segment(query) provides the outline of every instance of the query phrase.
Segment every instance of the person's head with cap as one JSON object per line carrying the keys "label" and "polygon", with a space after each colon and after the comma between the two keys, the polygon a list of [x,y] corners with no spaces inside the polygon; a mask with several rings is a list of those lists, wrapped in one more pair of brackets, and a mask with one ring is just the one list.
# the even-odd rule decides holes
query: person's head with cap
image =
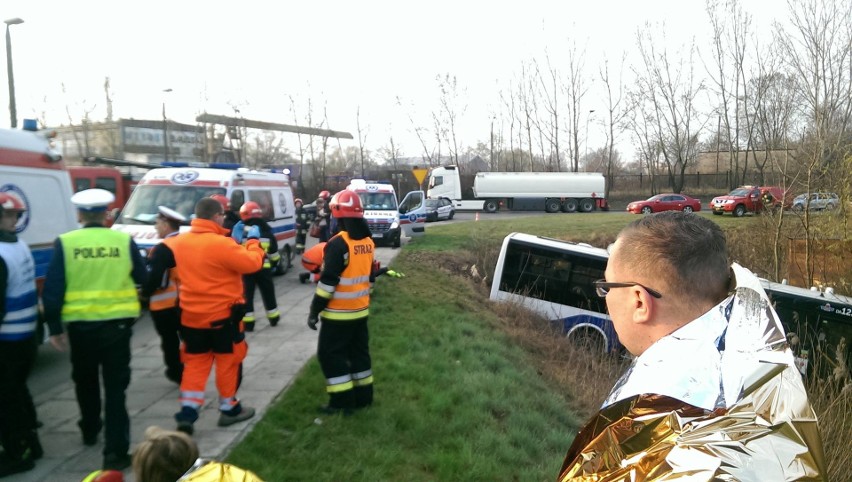
{"label": "person's head with cap", "polygon": [[18,221],[26,210],[24,203],[18,196],[11,192],[0,192],[0,230],[15,233],[16,227]]}
{"label": "person's head with cap", "polygon": [[179,231],[180,225],[186,223],[186,218],[176,211],[165,206],[158,206],[158,213],[155,224],[155,228],[160,238],[165,238],[168,234]]}
{"label": "person's head with cap", "polygon": [[71,201],[77,209],[80,222],[85,224],[94,223],[102,224],[106,218],[108,206],[115,201],[115,196],[109,191],[102,189],[95,188],[81,191],[76,193],[71,197]]}

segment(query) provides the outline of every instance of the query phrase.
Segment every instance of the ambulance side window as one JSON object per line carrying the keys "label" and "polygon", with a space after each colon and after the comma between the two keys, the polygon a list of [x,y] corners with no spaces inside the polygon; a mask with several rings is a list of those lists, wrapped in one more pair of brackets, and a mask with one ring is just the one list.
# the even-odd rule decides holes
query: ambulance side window
{"label": "ambulance side window", "polygon": [[245,202],[244,192],[241,190],[233,190],[230,197],[231,209],[236,212],[238,212],[240,208]]}
{"label": "ambulance side window", "polygon": [[249,200],[258,203],[263,213],[263,219],[268,221],[274,219],[273,205],[271,192],[267,190],[262,191],[252,190],[249,193]]}

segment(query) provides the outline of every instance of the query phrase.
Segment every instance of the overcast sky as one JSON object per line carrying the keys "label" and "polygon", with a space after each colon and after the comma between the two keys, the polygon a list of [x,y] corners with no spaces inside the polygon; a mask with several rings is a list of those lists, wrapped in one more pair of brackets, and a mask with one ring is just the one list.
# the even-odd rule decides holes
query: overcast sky
{"label": "overcast sky", "polygon": [[[695,36],[699,44],[707,45],[708,31],[704,0],[490,1],[433,0],[427,1],[224,1],[154,0],[138,1],[3,0],[0,4],[0,19],[22,18],[26,23],[11,26],[18,118],[45,118],[50,125],[69,124],[68,113],[77,123],[87,109],[95,120],[107,117],[103,81],[110,78],[115,118],[160,119],[164,101],[169,119],[191,124],[199,112],[233,116],[235,105],[245,117],[257,120],[303,125],[308,98],[313,103],[315,118],[326,108],[331,129],[351,132],[356,141],[343,141],[342,145],[356,145],[358,108],[368,148],[375,151],[392,135],[410,157],[422,154],[408,115],[427,128],[431,111],[438,111],[436,75],[455,75],[468,107],[458,132],[465,146],[489,139],[490,115],[499,109],[499,94],[518,73],[522,62],[548,54],[558,64],[573,41],[586,51],[586,72],[593,76],[605,55],[617,63],[623,52],[634,54],[636,29],[648,22],[665,31],[670,48],[677,48]],[[0,126],[9,127],[8,90],[0,87]],[[585,100],[586,110],[603,109],[603,103],[594,91]],[[755,18],[755,28],[767,30],[772,19]],[[590,143],[602,142],[592,117]],[[290,110],[290,97],[295,98],[299,115],[298,123]],[[753,14],[757,0],[743,2]],[[295,149],[296,138],[284,138]]]}

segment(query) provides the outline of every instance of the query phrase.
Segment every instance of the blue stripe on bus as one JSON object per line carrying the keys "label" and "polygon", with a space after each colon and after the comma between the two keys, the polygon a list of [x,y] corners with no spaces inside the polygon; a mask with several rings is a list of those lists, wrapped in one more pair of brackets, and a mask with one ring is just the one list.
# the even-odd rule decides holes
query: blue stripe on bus
{"label": "blue stripe on bus", "polygon": [[607,338],[607,350],[610,351],[620,346],[617,335],[612,322],[609,318],[604,315],[600,317],[585,314],[581,315],[569,316],[558,320],[561,324],[563,329],[563,333],[567,333],[576,326],[583,325],[591,325],[601,329]]}

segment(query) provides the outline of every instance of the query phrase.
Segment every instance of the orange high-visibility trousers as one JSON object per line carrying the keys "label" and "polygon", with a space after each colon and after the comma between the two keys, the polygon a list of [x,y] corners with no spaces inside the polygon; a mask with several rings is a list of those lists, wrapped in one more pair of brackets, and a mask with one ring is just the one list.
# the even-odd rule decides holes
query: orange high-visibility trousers
{"label": "orange high-visibility trousers", "polygon": [[242,364],[247,354],[247,344],[244,340],[233,344],[233,353],[217,353],[212,350],[204,353],[187,353],[184,343],[181,347],[181,359],[184,364],[184,370],[180,387],[180,401],[182,406],[189,406],[198,410],[203,406],[205,388],[214,362],[216,373],[216,383],[220,404],[220,410],[229,410],[236,402],[236,394],[242,380]]}

